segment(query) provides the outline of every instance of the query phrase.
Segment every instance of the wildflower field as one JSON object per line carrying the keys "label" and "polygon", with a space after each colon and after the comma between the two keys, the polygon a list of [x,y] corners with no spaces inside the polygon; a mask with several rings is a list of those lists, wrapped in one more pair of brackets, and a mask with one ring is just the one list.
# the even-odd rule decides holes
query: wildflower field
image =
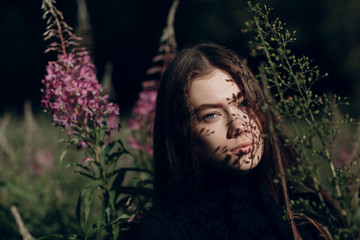
{"label": "wildflower field", "polygon": [[[181,1],[174,0],[169,10],[151,66],[144,70],[149,78],[141,82],[141,89],[136,102],[131,110],[123,112],[114,98],[114,89],[106,69],[102,81],[98,79],[95,63],[86,36],[78,33],[70,26],[54,0],[43,0],[41,8],[46,26],[43,37],[47,44],[46,53],[50,59],[44,69],[43,78],[39,80],[42,94],[40,102],[25,102],[23,112],[8,111],[0,116],[0,239],[128,239],[133,229],[152,206],[152,124],[154,119],[157,85],[167,65],[177,53],[178,45],[175,35],[175,13],[181,10]],[[329,233],[328,239],[360,239],[360,123],[356,114],[346,114],[350,104],[347,98],[336,94],[314,91],[314,86],[328,77],[312,60],[291,49],[297,37],[295,31],[290,31],[268,6],[249,2],[246,7],[248,18],[242,22],[241,34],[251,36],[248,47],[258,79],[272,104],[268,106],[287,126],[286,131],[299,154],[298,165],[288,168],[286,174],[292,188],[301,193],[315,193],[317,197],[313,201],[300,197],[291,200],[292,207],[299,216],[311,216],[322,220]]]}

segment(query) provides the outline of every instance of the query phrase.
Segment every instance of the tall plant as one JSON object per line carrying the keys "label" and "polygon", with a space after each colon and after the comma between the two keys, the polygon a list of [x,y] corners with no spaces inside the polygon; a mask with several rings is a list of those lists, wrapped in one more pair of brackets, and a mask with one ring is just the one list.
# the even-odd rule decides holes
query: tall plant
{"label": "tall plant", "polygon": [[[298,57],[291,52],[291,44],[296,40],[295,31],[291,32],[279,18],[271,19],[271,9],[266,6],[254,5],[249,2],[249,9],[253,19],[246,21],[244,31],[253,33],[255,37],[250,43],[251,55],[263,57],[264,61],[257,78],[262,80],[265,90],[272,102],[270,107],[278,116],[280,120],[286,123],[288,133],[290,137],[289,142],[295,145],[299,155],[297,163],[289,167],[286,173],[292,188],[292,207],[298,216],[311,221],[315,219],[328,228],[334,239],[358,239],[360,235],[360,203],[359,195],[360,185],[359,140],[360,136],[358,130],[353,137],[356,141],[349,140],[355,143],[349,148],[338,149],[339,144],[338,140],[347,129],[354,130],[359,129],[359,121],[348,116],[340,117],[338,107],[342,105],[348,105],[347,99],[333,94],[317,94],[313,92],[313,85],[322,78],[326,77],[328,73],[322,74],[317,66],[313,66],[311,61],[307,56]],[[349,153],[344,155],[338,152]]]}
{"label": "tall plant", "polygon": [[177,44],[175,36],[174,23],[176,10],[179,3],[179,0],[174,0],[169,12],[167,19],[167,23],[163,31],[163,33],[160,39],[160,45],[158,49],[158,54],[153,59],[154,65],[145,72],[153,79],[143,81],[142,86],[143,88],[139,95],[139,98],[128,121],[128,125],[131,131],[131,134],[128,138],[129,146],[137,152],[137,159],[136,164],[146,169],[152,169],[151,162],[153,151],[152,139],[153,129],[153,124],[155,116],[155,105],[159,81],[169,63],[175,56],[177,52]]}
{"label": "tall plant", "polygon": [[[54,125],[62,128],[67,132],[68,138],[64,140],[69,146],[75,146],[82,150],[84,154],[82,161],[74,162],[69,164],[74,173],[84,176],[88,181],[80,193],[76,213],[78,218],[82,220],[87,229],[85,239],[96,233],[97,239],[101,239],[106,236],[112,239],[117,239],[121,230],[128,227],[128,223],[139,210],[134,207],[130,207],[135,198],[130,193],[139,192],[141,187],[122,186],[127,171],[143,171],[136,168],[121,168],[119,160],[121,156],[128,153],[121,140],[116,140],[111,137],[112,132],[119,129],[119,123],[113,121],[119,114],[119,109],[117,105],[109,101],[108,96],[103,94],[102,87],[96,78],[95,67],[86,49],[79,46],[80,38],[75,35],[72,28],[65,22],[62,14],[55,6],[55,0],[44,0],[42,6],[44,13],[43,18],[47,20],[47,28],[43,38],[51,42],[46,52],[53,51],[57,53],[57,60],[49,62],[46,68],[47,74],[43,80],[43,96],[41,102],[46,111],[51,115]],[[100,206],[97,212],[97,219],[95,223],[90,223],[89,218],[92,206],[100,201]]]}

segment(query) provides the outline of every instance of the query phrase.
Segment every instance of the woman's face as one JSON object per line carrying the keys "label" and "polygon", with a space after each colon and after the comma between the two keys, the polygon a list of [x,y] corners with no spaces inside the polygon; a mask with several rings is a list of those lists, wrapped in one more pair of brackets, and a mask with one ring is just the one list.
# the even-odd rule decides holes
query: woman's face
{"label": "woman's face", "polygon": [[189,94],[190,109],[195,115],[195,129],[198,135],[200,142],[200,158],[210,165],[224,169],[230,170],[247,171],[257,166],[260,161],[263,154],[264,145],[264,141],[261,135],[261,131],[254,119],[249,116],[248,102],[244,97],[242,91],[227,73],[220,70],[216,70],[211,74],[204,78],[193,80],[190,85]]}

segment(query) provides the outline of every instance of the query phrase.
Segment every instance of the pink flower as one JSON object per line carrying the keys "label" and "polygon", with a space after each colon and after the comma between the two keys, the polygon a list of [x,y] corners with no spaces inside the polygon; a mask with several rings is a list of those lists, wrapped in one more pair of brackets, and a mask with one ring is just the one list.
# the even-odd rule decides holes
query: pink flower
{"label": "pink flower", "polygon": [[155,108],[155,107],[157,92],[156,90],[145,90],[139,94],[139,99],[134,109],[134,114],[137,115],[141,116],[148,115],[154,112]]}
{"label": "pink flower", "polygon": [[128,125],[131,130],[135,131],[140,129],[141,125],[141,124],[137,119],[131,118],[128,120]]}
{"label": "pink flower", "polygon": [[87,142],[81,141],[79,145],[80,145],[80,147],[84,149],[88,147],[89,146],[85,143]]}
{"label": "pink flower", "polygon": [[136,215],[137,214],[133,214],[128,220],[127,222],[129,223],[133,221]]}
{"label": "pink flower", "polygon": [[143,148],[141,144],[142,143],[140,143],[136,140],[134,136],[129,136],[128,139],[127,138],[130,148],[138,150],[142,150]]}
{"label": "pink flower", "polygon": [[109,115],[108,119],[107,117],[106,125],[107,127],[115,130],[119,128],[119,123],[120,121],[118,116],[116,115]]}
{"label": "pink flower", "polygon": [[102,88],[96,77],[95,68],[87,52],[84,51],[75,55],[71,53],[66,57],[63,55],[58,55],[58,61],[50,62],[46,68],[47,74],[42,81],[44,86],[43,93],[44,93],[41,101],[42,105],[46,108],[53,117],[54,123],[63,127],[68,127],[72,125],[81,125],[81,123],[87,124],[90,121],[94,120],[100,128],[104,119],[110,115],[119,115],[119,109],[117,105],[113,103],[109,103],[107,95],[102,95]]}
{"label": "pink flower", "polygon": [[145,147],[144,147],[147,154],[151,156],[153,156],[153,146],[151,145],[145,145]]}
{"label": "pink flower", "polygon": [[138,131],[141,133],[142,139],[137,139],[133,136],[129,137],[128,140],[130,148],[138,150],[145,151],[147,154],[152,155],[152,139],[146,136],[152,135],[153,129],[153,123],[155,115],[155,105],[156,101],[157,91],[153,89],[145,89],[139,94],[139,98],[133,110],[133,115],[128,121],[128,126],[133,132]]}
{"label": "pink flower", "polygon": [[87,157],[82,160],[83,162],[87,162],[91,161],[91,158],[89,157]]}
{"label": "pink flower", "polygon": [[52,152],[49,150],[44,150],[36,152],[35,156],[34,163],[35,172],[39,175],[40,175],[45,171],[43,170],[49,169],[52,165],[53,161]]}

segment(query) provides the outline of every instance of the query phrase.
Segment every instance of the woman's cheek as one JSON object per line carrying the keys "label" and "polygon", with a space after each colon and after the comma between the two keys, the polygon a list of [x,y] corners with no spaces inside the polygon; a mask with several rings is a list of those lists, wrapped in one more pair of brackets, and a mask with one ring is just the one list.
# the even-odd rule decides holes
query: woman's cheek
{"label": "woman's cheek", "polygon": [[208,129],[210,130],[208,131],[204,131],[204,134],[199,138],[200,142],[199,147],[200,145],[200,158],[201,158],[206,161],[211,161],[211,162],[215,161],[218,162],[225,155],[228,150],[225,144],[225,140],[217,131]]}

